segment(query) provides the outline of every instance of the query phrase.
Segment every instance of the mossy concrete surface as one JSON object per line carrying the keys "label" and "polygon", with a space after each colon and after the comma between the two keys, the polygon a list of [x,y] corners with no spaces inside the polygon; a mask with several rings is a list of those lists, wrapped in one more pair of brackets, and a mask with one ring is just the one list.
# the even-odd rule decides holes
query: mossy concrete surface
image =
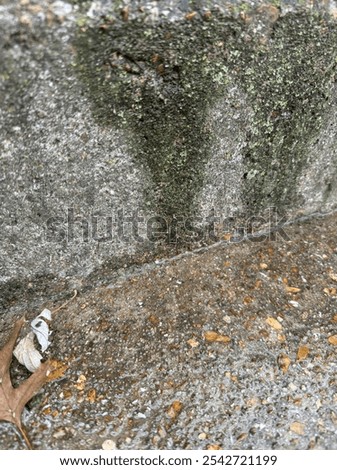
{"label": "mossy concrete surface", "polygon": [[1,286],[4,309],[31,291],[30,298],[85,285],[89,282],[104,282],[101,267],[113,271],[144,260],[211,243],[234,232],[251,232],[255,225],[266,228],[282,217],[290,219],[335,210],[337,198],[337,180],[336,25],[337,8],[335,2],[309,2],[163,1],[159,2],[71,1],[3,1],[0,7],[1,51],[0,91],[1,105]]}
{"label": "mossy concrete surface", "polygon": [[[318,137],[331,99],[331,93],[335,75],[337,34],[335,24],[318,12],[292,14],[281,17],[278,8],[266,5],[235,20],[223,14],[207,10],[193,16],[187,14],[181,21],[148,24],[138,17],[126,22],[113,20],[105,17],[97,24],[81,27],[76,42],[78,50],[80,75],[87,87],[98,119],[109,124],[125,126],[133,132],[132,155],[149,168],[158,194],[154,202],[156,209],[164,216],[180,215],[185,216],[194,209],[196,200],[204,181],[205,164],[212,159],[214,134],[206,124],[207,113],[224,97],[231,97],[231,106],[236,107],[236,96],[230,93],[235,83],[245,95],[247,107],[253,110],[251,120],[246,129],[246,145],[242,152],[244,173],[241,198],[246,211],[255,215],[268,206],[282,207],[298,205],[297,182],[308,160],[310,144]],[[264,35],[254,33],[258,26],[264,29]]]}

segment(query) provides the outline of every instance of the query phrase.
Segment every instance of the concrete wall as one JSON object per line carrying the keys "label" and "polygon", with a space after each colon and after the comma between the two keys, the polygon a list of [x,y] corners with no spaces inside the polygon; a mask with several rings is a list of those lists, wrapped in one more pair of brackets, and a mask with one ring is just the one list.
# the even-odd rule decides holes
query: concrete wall
{"label": "concrete wall", "polygon": [[0,154],[1,214],[0,279],[4,306],[28,289],[52,289],[51,284],[69,286],[74,278],[77,283],[105,263],[113,269],[173,250],[181,250],[212,242],[237,226],[264,225],[284,216],[284,220],[334,210],[337,202],[337,153],[336,30],[337,2],[275,1],[271,2],[179,1],[52,1],[5,0],[0,7]]}

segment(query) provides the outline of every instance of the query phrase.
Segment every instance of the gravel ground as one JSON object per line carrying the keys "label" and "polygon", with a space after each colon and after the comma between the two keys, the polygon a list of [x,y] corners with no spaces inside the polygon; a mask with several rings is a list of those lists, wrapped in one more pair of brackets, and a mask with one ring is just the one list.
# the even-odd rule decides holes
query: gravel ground
{"label": "gravel ground", "polygon": [[[144,264],[137,273],[122,275],[112,283],[81,292],[71,303],[53,316],[50,353],[66,371],[59,378],[49,384],[30,402],[23,421],[35,449],[99,449],[106,446],[124,449],[337,449],[337,390],[336,375],[337,315],[337,251],[336,240],[337,218],[335,214],[285,228],[289,241],[273,235],[270,240],[220,244],[153,264]],[[21,449],[24,445],[10,424],[0,423],[0,448],[5,449]],[[0,316],[1,343],[9,333],[10,323],[23,312]],[[34,311],[28,307],[26,314],[31,319],[44,307],[56,310],[60,303],[46,302]],[[26,373],[13,361],[12,370],[14,383],[23,379]]]}

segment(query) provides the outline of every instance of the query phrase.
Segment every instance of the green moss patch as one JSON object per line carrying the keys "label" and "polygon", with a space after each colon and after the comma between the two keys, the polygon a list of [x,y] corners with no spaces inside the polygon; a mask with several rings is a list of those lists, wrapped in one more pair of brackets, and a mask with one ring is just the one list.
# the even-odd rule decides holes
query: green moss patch
{"label": "green moss patch", "polygon": [[249,132],[249,139],[245,155],[245,203],[250,212],[256,212],[261,208],[272,206],[283,208],[294,204],[297,179],[308,160],[308,147],[318,136],[329,101],[331,88],[336,72],[336,50],[337,38],[335,25],[316,15],[288,15],[275,24],[270,39],[266,45],[254,44],[253,49],[247,47],[242,39],[237,41],[231,53],[231,65],[237,67],[238,75],[254,111],[254,121]]}
{"label": "green moss patch", "polygon": [[244,191],[243,198],[248,212],[255,212],[269,205],[284,206],[294,197],[297,178],[306,162],[308,145],[318,134],[329,98],[329,91],[335,70],[337,37],[335,26],[321,16],[304,14],[284,16],[275,23],[267,42],[253,36],[248,25],[241,19],[236,20],[213,14],[179,22],[150,24],[142,18],[124,22],[104,18],[93,26],[79,25],[75,46],[78,54],[77,69],[92,102],[95,117],[105,125],[117,126],[131,131],[130,146],[133,158],[148,168],[152,177],[155,197],[149,201],[156,212],[169,219],[175,216],[190,216],[195,210],[195,202],[203,183],[205,165],[211,157],[212,136],[205,124],[208,111],[217,100],[229,93],[228,84],[234,82],[246,94],[249,106],[254,110],[254,120],[247,131],[248,141],[245,152],[243,182]]}

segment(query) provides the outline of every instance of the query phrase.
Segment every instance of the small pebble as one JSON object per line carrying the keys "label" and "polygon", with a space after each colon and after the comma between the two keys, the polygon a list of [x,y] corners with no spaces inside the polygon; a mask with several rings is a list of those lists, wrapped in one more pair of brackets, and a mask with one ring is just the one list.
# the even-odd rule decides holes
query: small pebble
{"label": "small pebble", "polygon": [[51,6],[53,13],[57,16],[61,17],[69,15],[72,11],[72,5],[69,3],[60,0],[56,0]]}
{"label": "small pebble", "polygon": [[117,448],[116,443],[114,440],[108,439],[109,440],[105,440],[102,444],[102,449],[105,450],[115,450]]}

